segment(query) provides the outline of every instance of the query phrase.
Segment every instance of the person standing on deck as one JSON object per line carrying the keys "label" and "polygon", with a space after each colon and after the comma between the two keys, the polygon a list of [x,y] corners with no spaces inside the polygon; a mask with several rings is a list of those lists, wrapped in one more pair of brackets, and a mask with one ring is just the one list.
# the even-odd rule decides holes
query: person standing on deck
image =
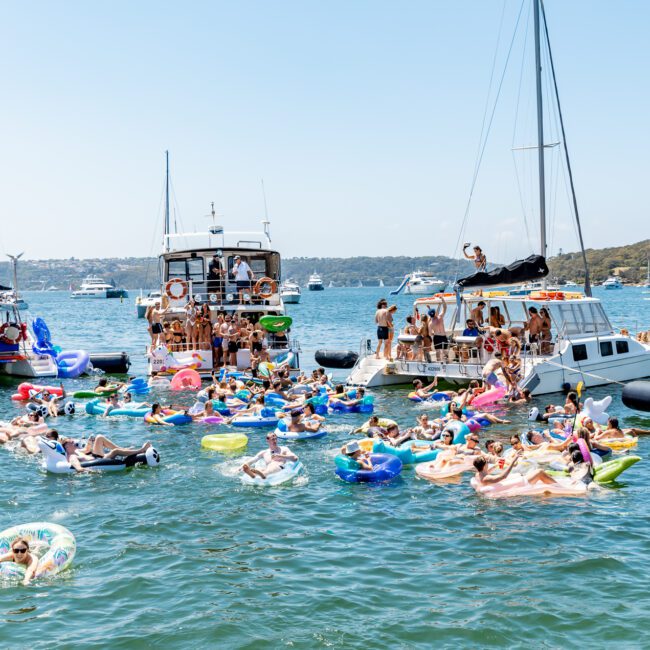
{"label": "person standing on deck", "polygon": [[375,354],[376,358],[380,358],[381,348],[384,347],[384,352],[383,356],[388,359],[390,356],[390,349],[388,348],[389,332],[389,317],[387,301],[385,299],[381,299],[377,304],[377,308],[375,316],[375,322],[377,326],[377,335],[378,343]]}
{"label": "person standing on deck", "polygon": [[235,279],[239,296],[239,304],[244,304],[244,293],[246,290],[250,291],[251,286],[254,276],[252,270],[247,262],[237,255],[232,269],[232,273]]}
{"label": "person standing on deck", "polygon": [[481,247],[477,245],[473,247],[474,255],[469,255],[466,251],[468,247],[472,244],[466,242],[463,247],[463,253],[465,258],[469,259],[473,261],[477,272],[486,271],[487,265],[487,260],[485,255],[482,251]]}

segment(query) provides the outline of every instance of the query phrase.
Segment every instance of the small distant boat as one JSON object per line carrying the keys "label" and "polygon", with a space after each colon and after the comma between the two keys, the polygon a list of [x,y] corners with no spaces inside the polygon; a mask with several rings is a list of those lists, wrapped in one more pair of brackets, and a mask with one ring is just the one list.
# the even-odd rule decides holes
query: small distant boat
{"label": "small distant boat", "polygon": [[544,286],[544,282],[527,282],[517,287],[514,287],[508,291],[509,295],[516,296],[525,296],[531,293],[541,291],[559,291],[559,286],[549,285]]}
{"label": "small distant boat", "polygon": [[383,283],[383,279],[380,278],[379,280],[379,284],[378,286],[382,288],[385,286],[384,281]]}
{"label": "small distant boat", "polygon": [[330,281],[328,285],[328,288],[334,288],[335,286],[333,281]]}
{"label": "small distant boat", "polygon": [[46,288],[45,291],[51,292],[52,291],[59,291],[59,288],[53,285]]}
{"label": "small distant boat", "polygon": [[282,299],[285,304],[299,304],[301,297],[301,290],[299,285],[295,281],[288,279],[280,286],[280,294]]}
{"label": "small distant boat", "polygon": [[91,275],[84,279],[79,289],[72,292],[71,297],[75,299],[89,299],[124,298],[128,297],[128,293],[125,289],[117,288],[112,284],[106,282],[101,278]]}
{"label": "small distant boat", "polygon": [[580,286],[576,283],[577,282],[572,281],[568,281],[564,283],[563,287],[566,288],[576,288]]}
{"label": "small distant boat", "polygon": [[136,308],[137,318],[144,318],[148,307],[154,306],[156,302],[160,302],[163,298],[160,290],[154,290],[149,292],[146,296],[141,295],[137,297],[135,302]]}
{"label": "small distant boat", "polygon": [[315,272],[309,277],[307,287],[309,291],[320,291],[324,290],[324,285],[321,277]]}
{"label": "small distant boat", "polygon": [[602,285],[606,290],[622,289],[623,286],[619,278],[612,276],[610,276]]}

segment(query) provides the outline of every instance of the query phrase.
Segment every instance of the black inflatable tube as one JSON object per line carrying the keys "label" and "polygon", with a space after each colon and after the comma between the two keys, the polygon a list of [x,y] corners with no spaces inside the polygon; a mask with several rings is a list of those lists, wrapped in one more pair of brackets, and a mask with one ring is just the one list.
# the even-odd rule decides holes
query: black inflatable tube
{"label": "black inflatable tube", "polygon": [[326,368],[349,369],[353,367],[358,359],[359,355],[352,351],[346,351],[324,350],[316,350],[315,359],[318,364]]}
{"label": "black inflatable tube", "polygon": [[622,400],[625,406],[632,409],[649,412],[650,410],[650,381],[634,381],[624,386],[622,393]]}
{"label": "black inflatable tube", "polygon": [[94,368],[98,368],[109,374],[127,374],[131,365],[129,355],[125,352],[117,352],[113,353],[97,353],[88,355]]}

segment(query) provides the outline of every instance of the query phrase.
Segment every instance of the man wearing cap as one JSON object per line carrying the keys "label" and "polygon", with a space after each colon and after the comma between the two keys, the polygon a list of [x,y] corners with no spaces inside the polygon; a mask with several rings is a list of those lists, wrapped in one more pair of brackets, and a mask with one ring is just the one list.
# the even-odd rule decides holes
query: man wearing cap
{"label": "man wearing cap", "polygon": [[236,255],[234,259],[234,264],[232,270],[237,286],[239,297],[239,304],[243,304],[244,301],[243,296],[245,291],[250,289],[251,283],[254,278],[253,272],[247,262],[238,255]]}

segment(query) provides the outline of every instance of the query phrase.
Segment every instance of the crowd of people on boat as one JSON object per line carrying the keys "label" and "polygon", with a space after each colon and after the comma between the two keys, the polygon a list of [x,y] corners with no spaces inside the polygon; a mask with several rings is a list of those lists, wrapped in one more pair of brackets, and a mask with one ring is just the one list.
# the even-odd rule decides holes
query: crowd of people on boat
{"label": "crowd of people on boat", "polygon": [[250,349],[250,365],[255,369],[260,362],[269,361],[268,349],[287,349],[289,340],[288,336],[289,330],[277,332],[267,332],[257,320],[234,312],[220,311],[212,312],[207,302],[198,302],[195,298],[190,298],[184,308],[183,321],[175,316],[171,321],[166,318],[169,307],[163,306],[163,298],[148,309],[144,317],[148,320],[152,350],[162,345],[172,352],[179,352],[191,350],[213,350],[213,367],[217,368],[229,365],[237,366],[237,354],[239,350]]}

